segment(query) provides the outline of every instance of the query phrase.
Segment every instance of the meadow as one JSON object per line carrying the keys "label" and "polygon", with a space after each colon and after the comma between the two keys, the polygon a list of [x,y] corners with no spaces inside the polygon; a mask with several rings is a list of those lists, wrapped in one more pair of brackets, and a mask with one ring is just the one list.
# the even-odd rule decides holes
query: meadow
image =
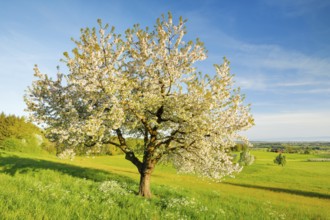
{"label": "meadow", "polygon": [[226,178],[221,184],[198,178],[193,175],[179,175],[171,165],[158,165],[151,179],[153,196],[150,200],[137,196],[139,176],[134,166],[122,156],[76,157],[73,161],[67,160],[61,160],[49,154],[23,153],[0,151],[0,219],[330,219],[330,162],[309,162],[310,158],[330,158],[329,154],[316,155],[286,154],[288,163],[284,167],[273,164],[276,153],[260,151],[251,151],[256,157],[255,163],[244,168],[242,172],[234,178]]}

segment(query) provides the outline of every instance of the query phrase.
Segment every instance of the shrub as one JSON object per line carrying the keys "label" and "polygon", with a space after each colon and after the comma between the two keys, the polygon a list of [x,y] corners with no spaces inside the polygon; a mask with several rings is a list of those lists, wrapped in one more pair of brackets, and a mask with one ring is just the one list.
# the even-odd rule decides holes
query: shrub
{"label": "shrub", "polygon": [[246,150],[240,153],[240,158],[238,162],[241,166],[246,166],[250,165],[254,162],[255,158],[253,155],[252,156],[248,150]]}
{"label": "shrub", "polygon": [[1,143],[1,144],[0,148],[7,151],[17,151],[21,152],[24,144],[23,141],[19,140],[15,138],[8,138],[4,140]]}
{"label": "shrub", "polygon": [[57,155],[58,158],[61,159],[65,159],[63,160],[67,159],[70,159],[72,161],[75,157],[76,154],[75,153],[73,149],[67,149]]}
{"label": "shrub", "polygon": [[280,153],[274,160],[274,163],[282,166],[285,166],[286,162],[286,157]]}
{"label": "shrub", "polygon": [[8,138],[4,139],[1,143],[0,149],[2,149],[6,151],[18,152],[33,153],[39,153],[43,151],[42,147],[41,149],[41,144],[38,144],[38,140],[33,136],[32,137],[28,137],[26,138],[20,139],[13,137]]}
{"label": "shrub", "polygon": [[49,142],[45,137],[41,129],[35,125],[28,121],[23,117],[12,115],[6,115],[3,113],[0,114],[0,149],[8,151],[28,152],[30,153],[35,152],[39,152],[38,153],[43,151],[43,149],[51,153],[55,152],[54,151],[54,145]]}

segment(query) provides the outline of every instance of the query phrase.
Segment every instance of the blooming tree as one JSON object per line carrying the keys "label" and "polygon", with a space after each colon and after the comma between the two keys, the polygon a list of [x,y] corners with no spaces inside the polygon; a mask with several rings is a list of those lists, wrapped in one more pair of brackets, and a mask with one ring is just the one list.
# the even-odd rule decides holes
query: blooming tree
{"label": "blooming tree", "polygon": [[[250,113],[250,107],[244,105],[239,89],[233,89],[233,77],[230,73],[229,63],[225,58],[221,65],[214,65],[216,73],[211,76],[197,72],[193,64],[206,58],[206,50],[200,40],[184,42],[183,38],[186,33],[185,21],[181,17],[177,24],[173,23],[170,12],[167,17],[162,15],[157,21],[153,30],[143,29],[138,25],[126,30],[124,37],[115,33],[114,28],[110,29],[99,20],[99,29],[82,29],[80,40],[73,40],[76,46],[70,54],[65,51],[63,60],[67,65],[69,73],[65,75],[59,72],[55,80],[41,73],[36,65],[34,70],[37,80],[28,88],[25,100],[33,119],[40,123],[47,125],[47,132],[50,137],[70,148],[83,144],[96,149],[103,144],[112,144],[124,151],[125,158],[134,164],[140,174],[139,194],[150,198],[150,177],[157,163],[162,159],[170,159],[180,172],[189,172],[215,179],[220,179],[224,176],[239,172],[241,168],[233,162],[227,150],[239,140],[248,141],[238,133],[253,126],[253,119]],[[126,143],[126,137],[144,138],[144,152],[141,160]]]}

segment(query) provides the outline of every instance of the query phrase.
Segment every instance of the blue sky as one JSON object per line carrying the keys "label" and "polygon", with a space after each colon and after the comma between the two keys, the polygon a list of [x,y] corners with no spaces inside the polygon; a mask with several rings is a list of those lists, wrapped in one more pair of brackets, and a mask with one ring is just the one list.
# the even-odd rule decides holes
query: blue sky
{"label": "blue sky", "polygon": [[106,1],[98,0],[90,1],[76,0],[50,1],[20,1],[12,0],[0,2],[0,110],[8,114],[25,115],[23,98],[24,90],[33,82],[33,65],[38,64],[42,72],[55,76],[57,64],[65,73],[65,67],[59,62],[64,51],[70,51],[74,45],[69,38],[79,38],[80,28],[97,26],[97,18],[116,27],[117,32],[121,32],[135,24],[152,27],[157,17],[164,13],[171,11],[175,19],[181,16],[188,19],[186,40],[194,39],[198,37],[204,42],[208,50],[208,59],[198,64],[199,69],[210,74],[214,73],[212,64],[221,62],[223,55],[231,61],[231,69],[235,75],[236,83],[246,95],[246,103],[251,103],[256,122],[256,126],[247,132],[248,137],[253,140],[330,140],[330,1],[322,0],[278,0],[224,1],[220,0],[160,1]]}

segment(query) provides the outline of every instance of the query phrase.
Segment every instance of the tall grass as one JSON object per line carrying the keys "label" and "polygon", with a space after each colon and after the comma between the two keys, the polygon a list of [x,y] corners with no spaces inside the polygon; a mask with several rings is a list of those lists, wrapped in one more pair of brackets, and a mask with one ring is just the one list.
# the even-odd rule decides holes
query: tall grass
{"label": "tall grass", "polygon": [[154,194],[152,199],[148,200],[136,195],[139,177],[134,167],[120,156],[106,156],[91,158],[79,157],[72,161],[64,161],[51,156],[16,153],[0,151],[0,219],[329,219],[330,197],[329,189],[330,183],[329,163],[305,162],[308,156],[302,155],[288,155],[287,167],[279,167],[271,163],[276,154],[264,152],[252,152],[257,158],[256,163],[248,167],[234,179],[228,179],[221,183],[215,183],[199,179],[192,175],[177,175],[171,166],[158,166],[152,177],[152,190]]}

